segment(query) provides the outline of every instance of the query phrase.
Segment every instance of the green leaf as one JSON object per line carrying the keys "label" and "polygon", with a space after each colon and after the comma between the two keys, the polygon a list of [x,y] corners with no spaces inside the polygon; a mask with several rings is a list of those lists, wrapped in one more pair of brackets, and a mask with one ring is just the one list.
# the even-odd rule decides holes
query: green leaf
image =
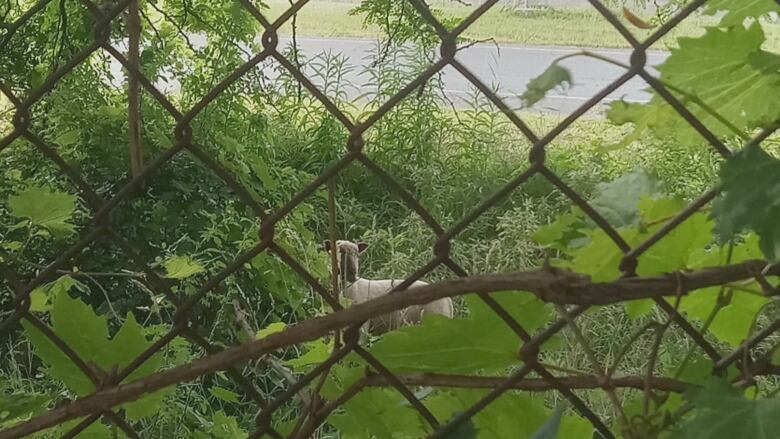
{"label": "green leaf", "polygon": [[[710,332],[720,340],[736,347],[749,335],[755,316],[771,300],[765,297],[740,291],[730,291],[726,288],[725,293],[730,296],[730,300],[717,314],[710,327]],[[725,265],[729,263],[738,263],[759,258],[760,254],[756,236],[748,236],[743,242],[734,246],[732,260],[728,261],[726,248],[711,250],[702,249],[691,254],[689,258],[689,264],[691,268],[701,268]],[[706,321],[717,305],[720,288],[714,287],[698,291],[683,298],[679,309],[689,316],[702,322]],[[757,285],[744,285],[744,287],[758,290]]]}
{"label": "green leaf", "polygon": [[600,214],[614,227],[618,228],[636,224],[639,219],[638,207],[640,199],[647,197],[654,198],[661,195],[661,184],[643,171],[638,171],[626,174],[609,183],[601,183],[596,186],[595,191],[598,195],[590,201],[591,206]]}
{"label": "green leaf", "polygon": [[26,218],[32,224],[46,229],[56,236],[66,236],[74,232],[74,226],[68,222],[72,219],[75,208],[77,197],[66,193],[54,192],[42,187],[31,187],[14,196],[9,197],[8,203],[12,215],[19,218]]}
{"label": "green leaf", "polygon": [[210,431],[213,437],[221,439],[243,439],[248,438],[248,434],[245,430],[241,429],[236,418],[231,416],[228,416],[221,410],[213,414],[212,419],[213,424]]}
{"label": "green leaf", "polygon": [[[478,433],[472,419],[468,419],[457,427],[454,431],[445,436],[443,436],[447,439],[478,439]],[[457,413],[453,413],[453,417],[457,416],[459,413],[455,412]]]}
{"label": "green leaf", "polygon": [[549,91],[558,86],[562,86],[565,83],[571,86],[572,80],[570,72],[565,68],[554,62],[540,75],[528,82],[526,91],[521,95],[521,99],[524,103],[525,107],[531,107],[544,98]]}
{"label": "green leaf", "polygon": [[727,239],[744,230],[753,230],[759,235],[761,249],[767,259],[774,261],[780,259],[780,187],[780,160],[775,159],[756,145],[744,149],[726,161],[720,170],[721,194],[714,204],[712,214],[717,223],[717,231]]}
{"label": "green leaf", "polygon": [[[543,398],[534,398],[514,392],[507,392],[501,396],[472,418],[481,439],[529,438],[540,430],[548,421],[551,416],[550,412],[545,406]],[[449,392],[443,392],[426,400],[426,405],[437,418],[446,420],[451,419],[458,413],[468,409],[488,392],[483,390],[458,390]],[[593,433],[592,428],[587,421],[582,419],[563,415],[560,425],[559,437],[569,439],[590,439]]]}
{"label": "green leaf", "polygon": [[[704,36],[697,38],[679,38],[679,49],[672,49],[671,55],[659,68],[661,79],[696,96],[741,130],[766,127],[780,119],[780,106],[776,105],[777,97],[780,93],[780,55],[760,50],[765,38],[761,26],[755,23],[746,29],[742,25],[724,30],[709,27]],[[709,128],[719,135],[735,135],[725,125],[693,103],[688,103],[688,108]]]}
{"label": "green leaf", "polygon": [[36,312],[46,312],[51,310],[51,304],[56,297],[60,294],[70,291],[71,288],[75,287],[80,290],[86,292],[90,291],[85,285],[68,275],[65,275],[50,283],[37,288],[31,292],[30,298],[31,300],[30,310]]}
{"label": "green leaf", "polygon": [[256,336],[256,340],[262,339],[272,334],[277,333],[282,331],[286,328],[286,324],[283,322],[274,322],[257,332]]}
{"label": "green leaf", "polygon": [[780,8],[775,0],[711,0],[706,3],[707,8],[704,10],[705,14],[714,15],[721,11],[727,11],[721,20],[719,25],[725,27],[738,25],[742,25],[745,19],[749,17],[756,18],[773,11],[780,12]]}
{"label": "green leaf", "polygon": [[[780,118],[780,106],[775,104],[776,97],[780,92],[780,55],[761,50],[765,38],[760,25],[755,23],[748,28],[737,26],[726,29],[708,28],[703,36],[696,38],[679,38],[679,46],[658,69],[661,73],[661,80],[676,87],[672,92],[709,130],[719,137],[732,137],[755,128],[766,128]],[[669,138],[678,143],[697,145],[703,142],[702,137],[659,96],[654,96],[649,104],[612,103],[607,114],[609,119],[617,124],[634,123],[635,130],[624,143],[639,139],[643,130],[650,129],[660,138]],[[704,103],[708,109],[699,104],[696,100]]]}
{"label": "green leaf", "polygon": [[529,439],[554,439],[558,437],[558,432],[561,424],[563,412],[563,406],[558,405],[555,409],[550,417]]}
{"label": "green leaf", "polygon": [[426,436],[426,430],[419,415],[397,391],[388,389],[376,388],[368,388],[359,393],[343,405],[344,412],[332,415],[328,418],[328,422],[337,428],[342,438],[347,439],[363,439],[373,437],[377,439],[417,439]]}
{"label": "green leaf", "polygon": [[564,250],[571,245],[574,240],[583,238],[586,236],[579,230],[585,228],[585,221],[581,212],[569,212],[558,216],[555,221],[545,226],[540,227],[532,236],[535,241],[541,245],[561,250]]}
{"label": "green leaf", "polygon": [[732,438],[776,439],[780,430],[780,419],[777,415],[780,411],[780,397],[752,400],[745,398],[740,390],[734,388],[720,379],[714,378],[701,388],[692,390],[686,395],[686,399],[695,407],[695,417],[681,425],[680,429],[673,434],[673,439],[694,438],[728,439]]}
{"label": "green leaf", "polygon": [[46,411],[46,408],[52,400],[51,396],[39,394],[33,394],[19,393],[5,394],[3,391],[0,395],[0,427],[9,426],[16,423],[28,420],[32,417]]}
{"label": "green leaf", "polygon": [[326,342],[320,339],[306,344],[307,348],[307,352],[303,355],[297,358],[285,361],[284,364],[290,367],[297,372],[304,372],[312,366],[318,365],[327,359],[331,354],[333,347],[333,340]]}
{"label": "green leaf", "polygon": [[166,273],[165,277],[172,279],[185,279],[203,272],[205,271],[201,264],[187,256],[176,256],[167,260],[163,263]]}
{"label": "green leaf", "polygon": [[[61,292],[52,300],[51,319],[51,330],[86,363],[94,363],[104,371],[108,371],[115,366],[121,369],[127,366],[138,356],[153,344],[146,340],[143,329],[136,321],[132,313],[128,313],[127,319],[111,341],[108,337],[108,329],[105,317],[97,316],[91,308],[80,300],[71,298],[67,292]],[[27,336],[35,348],[35,352],[48,367],[48,372],[50,376],[61,381],[73,392],[78,395],[85,395],[94,391],[94,384],[66,355],[37,328],[23,320],[23,325]],[[123,406],[129,419],[134,421],[153,414],[159,409],[168,391],[160,391]],[[153,356],[131,373],[124,382],[130,382],[151,374],[159,368],[161,363],[159,354]]]}
{"label": "green leaf", "polygon": [[635,126],[632,131],[618,143],[606,146],[605,149],[610,150],[622,148],[628,146],[634,142],[643,140],[645,131],[650,130],[661,136],[668,133],[673,133],[676,127],[678,117],[671,107],[663,105],[650,105],[634,103],[628,103],[619,99],[608,104],[608,109],[605,116],[616,125],[623,125],[631,123]]}
{"label": "green leaf", "polygon": [[[465,373],[479,371],[501,371],[517,363],[518,336],[489,308],[477,296],[469,295],[466,300],[471,312],[468,318],[447,319],[439,316],[431,316],[425,319],[422,325],[405,327],[387,334],[372,346],[371,351],[384,365],[395,371],[412,372],[438,372]],[[519,292],[499,292],[490,295],[529,332],[534,332],[550,320],[552,313],[546,305],[531,294]]]}
{"label": "green leaf", "polygon": [[217,398],[221,400],[226,402],[237,403],[239,402],[240,395],[226,389],[218,387],[211,387],[209,390],[212,395]]}
{"label": "green leaf", "polygon": [[76,129],[70,130],[63,133],[56,138],[53,142],[58,145],[65,147],[74,144],[79,139],[80,135],[80,131]]}
{"label": "green leaf", "polygon": [[[589,233],[591,240],[584,246],[571,251],[572,261],[564,266],[578,273],[589,275],[594,282],[601,282],[612,281],[620,277],[619,265],[624,253],[620,249],[605,232],[598,229]],[[621,236],[630,244],[637,242],[641,236],[637,230],[632,229],[622,231]]]}

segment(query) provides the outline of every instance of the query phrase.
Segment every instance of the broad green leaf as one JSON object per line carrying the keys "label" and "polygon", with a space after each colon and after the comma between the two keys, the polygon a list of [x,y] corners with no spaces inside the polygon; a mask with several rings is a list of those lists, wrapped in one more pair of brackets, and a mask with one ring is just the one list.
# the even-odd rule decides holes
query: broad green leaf
{"label": "broad green leaf", "polygon": [[561,250],[564,250],[571,245],[573,240],[585,237],[579,230],[585,227],[585,221],[581,212],[569,212],[558,216],[555,221],[547,225],[541,227],[531,236],[535,241],[541,245]]}
{"label": "broad green leaf", "polygon": [[529,439],[556,439],[561,425],[563,410],[563,406],[558,405],[555,409],[550,417]]}
{"label": "broad green leaf", "polygon": [[657,198],[661,193],[661,184],[643,171],[639,171],[626,174],[609,183],[599,183],[595,189],[597,196],[590,200],[590,205],[614,227],[618,228],[636,224],[639,218],[638,205],[641,198],[646,197]]}
{"label": "broad green leaf", "polygon": [[379,388],[368,388],[359,393],[342,406],[344,410],[342,413],[332,415],[328,418],[328,422],[339,430],[342,439],[363,439],[373,437],[377,439],[417,439],[427,436],[426,429],[420,416],[398,392],[394,390]]}
{"label": "broad green leaf", "polygon": [[[529,438],[542,428],[551,416],[550,412],[545,406],[543,398],[534,398],[514,392],[507,392],[501,396],[472,418],[481,439]],[[449,392],[443,392],[426,400],[426,405],[439,420],[451,420],[457,413],[465,411],[487,394],[485,390],[457,390]],[[590,439],[592,435],[592,428],[588,422],[582,419],[563,415],[558,438],[577,439]]]}
{"label": "broad green leaf", "polygon": [[[679,38],[679,49],[673,49],[670,57],[659,68],[662,80],[696,96],[741,130],[767,126],[780,119],[780,108],[777,104],[777,97],[780,93],[780,55],[760,50],[765,39],[761,26],[755,23],[746,29],[741,25],[724,30],[709,27],[704,36],[697,38]],[[721,123],[691,102],[687,106],[707,126],[718,134],[735,135]]]}
{"label": "broad green leaf", "polygon": [[527,89],[521,96],[521,100],[523,101],[526,108],[531,107],[544,98],[549,91],[564,84],[572,85],[572,80],[570,72],[565,68],[554,62],[540,75],[530,81],[527,85]]}
{"label": "broad green leaf", "polygon": [[74,214],[77,197],[66,193],[52,191],[41,187],[31,187],[10,198],[8,202],[12,216],[28,219],[31,224],[44,228],[56,236],[66,236],[74,232],[74,226],[69,223]]}
{"label": "broad green leaf", "polygon": [[239,426],[236,417],[228,416],[221,410],[213,414],[212,420],[213,424],[210,430],[211,435],[216,438],[223,439],[243,439],[248,438],[248,433]]}
{"label": "broad green leaf", "polygon": [[780,13],[780,8],[775,0],[711,0],[706,3],[707,7],[704,12],[710,15],[714,15],[722,10],[726,12],[718,25],[725,27],[741,25],[747,17],[756,18],[774,11]]}
{"label": "broad green leaf", "polygon": [[272,334],[277,333],[282,331],[286,328],[286,324],[283,322],[274,322],[257,332],[256,339],[259,340],[264,338]]}
{"label": "broad green leaf", "polygon": [[760,246],[766,258],[774,261],[780,259],[780,185],[780,160],[774,158],[757,146],[752,146],[741,151],[726,161],[720,170],[721,196],[714,202],[712,214],[717,223],[717,231],[725,238],[730,238],[743,230],[752,230],[760,236]]}
{"label": "broad green leaf", "polygon": [[[129,365],[134,359],[153,344],[146,340],[143,329],[136,321],[132,313],[128,313],[127,319],[111,341],[108,337],[108,329],[105,317],[97,316],[91,308],[80,300],[71,298],[67,292],[62,292],[53,299],[51,313],[52,331],[87,364],[91,362],[108,372],[114,365],[121,369]],[[25,332],[35,348],[35,352],[47,366],[49,375],[61,381],[73,392],[78,395],[84,395],[94,391],[94,384],[70,359],[39,330],[23,320]],[[154,414],[160,406],[167,391],[162,391],[144,397],[136,401],[123,406],[129,419],[136,420]],[[129,375],[125,382],[133,381],[156,371],[160,365],[159,355],[154,355]]]}
{"label": "broad green leaf", "polygon": [[[468,419],[457,427],[457,428],[445,437],[447,439],[478,439],[478,432],[472,420],[473,419]],[[453,413],[453,418],[459,414],[457,413]]]}
{"label": "broad green leaf", "polygon": [[72,145],[78,140],[80,135],[80,131],[76,129],[70,130],[63,133],[54,139],[54,143],[63,147]]}
{"label": "broad green leaf", "polygon": [[630,123],[634,125],[633,130],[619,142],[615,144],[606,146],[606,149],[618,149],[628,146],[634,142],[644,140],[643,134],[646,130],[650,130],[656,133],[669,133],[674,131],[674,127],[677,122],[675,113],[671,107],[662,105],[649,105],[634,103],[629,103],[621,100],[617,100],[608,104],[608,109],[605,116],[616,125],[622,125]]}
{"label": "broad green leaf", "polygon": [[[76,437],[79,439],[116,439],[117,436],[114,434],[114,430],[103,422],[98,421],[91,424],[91,425],[79,433]],[[77,426],[84,419],[78,419],[80,420],[69,421],[62,424],[55,429],[54,428],[55,437],[63,437],[68,432]],[[125,437],[123,434],[118,437]]]}
{"label": "broad green leaf", "polygon": [[[738,346],[749,334],[755,316],[771,300],[765,297],[740,291],[732,291],[729,303],[718,312],[710,327],[710,332],[719,339],[734,347]],[[689,258],[689,264],[691,268],[699,268],[719,266],[731,263],[738,263],[759,258],[761,253],[758,247],[757,237],[751,235],[734,247],[731,261],[727,259],[728,251],[724,248],[709,250],[701,249],[692,253]],[[697,291],[683,298],[679,309],[689,316],[702,322],[706,321],[716,306],[720,288],[714,287]],[[759,289],[754,285],[745,285],[746,288]]]}
{"label": "broad green leaf", "polygon": [[333,340],[326,342],[321,339],[310,343],[306,343],[307,351],[305,354],[297,358],[285,361],[284,364],[290,367],[297,372],[303,372],[307,370],[312,366],[318,365],[327,359],[330,355],[333,349]]}
{"label": "broad green leaf", "polygon": [[[588,244],[571,252],[572,261],[565,266],[578,273],[589,275],[594,282],[600,282],[613,281],[620,276],[619,266],[623,253],[607,234],[600,230],[595,230],[590,233],[591,238]],[[633,229],[622,230],[621,237],[630,244],[637,242],[641,236],[637,230]]]}
{"label": "broad green leaf", "polygon": [[[372,346],[371,352],[391,370],[402,372],[438,372],[465,373],[479,371],[501,371],[517,363],[518,336],[489,308],[477,296],[469,295],[466,300],[471,312],[468,318],[447,319],[439,316],[431,316],[425,319],[422,325],[405,327],[387,334]],[[501,292],[490,295],[529,332],[535,331],[551,319],[551,310],[531,294],[519,292]]]}
{"label": "broad green leaf", "polygon": [[226,389],[219,387],[211,387],[209,390],[212,395],[217,398],[223,401],[228,402],[235,403],[239,402],[240,395],[236,393]]}
{"label": "broad green leaf", "polygon": [[[752,129],[768,127],[780,118],[780,106],[776,105],[776,97],[780,92],[780,55],[760,50],[765,39],[761,26],[755,22],[748,28],[737,26],[726,29],[708,28],[703,36],[696,38],[679,38],[679,45],[658,69],[661,73],[661,80],[674,86],[672,92],[711,132],[720,137],[734,137],[740,132],[747,132]],[[608,113],[608,118],[617,124],[632,122],[636,131],[628,136],[630,141],[638,138],[643,130],[649,128],[659,137],[670,138],[681,144],[702,144],[703,138],[659,96],[654,96],[648,104],[613,103]]]}
{"label": "broad green leaf", "polygon": [[166,272],[165,277],[172,279],[185,279],[198,274],[204,272],[204,269],[200,263],[192,259],[188,256],[176,256],[167,260],[163,264]]}
{"label": "broad green leaf", "polygon": [[780,430],[780,398],[769,398],[753,400],[745,398],[741,391],[732,387],[727,383],[715,377],[703,387],[691,391],[685,396],[694,407],[695,417],[684,423],[673,435],[673,439],[696,438],[723,439],[740,438],[763,439],[776,439]]}
{"label": "broad green leaf", "polygon": [[48,296],[45,291],[41,288],[36,288],[31,292],[29,297],[30,301],[30,305],[29,310],[33,312],[45,312],[50,311],[51,307],[48,300]]}
{"label": "broad green leaf", "polygon": [[14,393],[6,394],[0,388],[0,428],[28,420],[32,417],[46,411],[46,408],[52,400],[52,396],[40,394]]}
{"label": "broad green leaf", "polygon": [[74,287],[82,291],[87,292],[88,288],[80,282],[74,279],[70,275],[65,275],[50,283],[37,288],[31,292],[30,297],[31,301],[30,310],[36,312],[46,312],[51,310],[51,305],[53,301],[58,295],[68,291]]}

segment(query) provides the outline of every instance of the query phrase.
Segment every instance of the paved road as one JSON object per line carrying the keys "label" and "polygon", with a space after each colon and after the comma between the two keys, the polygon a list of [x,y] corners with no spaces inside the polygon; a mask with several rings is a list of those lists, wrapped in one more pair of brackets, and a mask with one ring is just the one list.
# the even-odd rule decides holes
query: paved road
{"label": "paved road", "polygon": [[[513,108],[520,108],[519,95],[523,93],[529,81],[540,74],[556,59],[564,55],[579,52],[582,48],[550,47],[527,47],[503,45],[497,48],[494,44],[480,44],[458,52],[457,59],[489,86],[498,87],[500,96]],[[547,98],[535,105],[534,110],[568,114],[603,89],[626,70],[620,67],[588,57],[574,57],[561,62],[572,74],[574,82],[573,87],[557,89],[548,94]],[[375,51],[376,43],[364,40],[331,40],[308,38],[301,38],[297,40],[303,52],[309,55],[329,50],[343,53],[356,68],[345,78],[356,84],[366,83],[370,78],[360,73],[370,53]],[[444,71],[444,88],[448,97],[460,107],[472,96],[474,87],[455,69],[448,67]],[[648,86],[640,79],[634,78],[612,93],[604,102],[620,99],[635,102],[646,102],[651,95],[643,90]],[[625,63],[629,63],[630,51],[614,49],[589,49],[599,54]],[[663,62],[669,54],[665,52],[649,52],[648,65],[655,66]],[[287,40],[279,42],[285,44]]]}
{"label": "paved road", "polygon": [[[500,95],[511,108],[521,108],[519,97],[526,88],[527,83],[542,72],[556,59],[564,55],[578,52],[583,49],[560,47],[527,47],[504,45],[478,44],[458,52],[457,59],[487,84],[498,89]],[[533,110],[549,113],[569,114],[623,73],[623,68],[592,58],[578,56],[560,62],[572,72],[574,83],[571,87],[556,89],[534,106]],[[369,40],[298,38],[299,49],[309,58],[321,52],[341,53],[353,68],[344,77],[353,87],[347,89],[350,99],[371,91],[370,78],[364,69],[373,59],[370,54],[376,53],[377,42]],[[458,107],[466,108],[475,88],[458,72],[448,66],[443,72],[443,79],[446,96]],[[640,79],[634,78],[612,93],[604,102],[622,99],[633,102],[646,102],[651,96],[643,90],[648,86]],[[610,49],[591,49],[591,51],[627,64],[631,52],[626,50]],[[648,52],[648,66],[655,66],[664,61],[669,54],[664,52]],[[178,89],[178,83],[157,84],[168,92]],[[114,75],[122,81],[124,76],[118,63],[113,64]],[[205,40],[196,36],[191,39],[196,46],[203,44]],[[289,39],[281,39],[280,47],[289,43]],[[322,81],[312,78],[315,85],[322,86]],[[267,65],[264,70],[271,72]]]}

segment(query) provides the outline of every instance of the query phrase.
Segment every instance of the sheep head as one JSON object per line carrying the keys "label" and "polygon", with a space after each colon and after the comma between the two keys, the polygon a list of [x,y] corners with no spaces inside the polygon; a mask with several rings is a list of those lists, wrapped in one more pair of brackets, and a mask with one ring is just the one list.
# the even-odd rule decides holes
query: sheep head
{"label": "sheep head", "polygon": [[345,240],[337,240],[335,247],[327,239],[324,243],[324,249],[329,252],[335,251],[338,269],[338,274],[340,279],[344,279],[348,282],[355,282],[359,276],[359,255],[365,251],[368,245],[362,242],[356,243]]}

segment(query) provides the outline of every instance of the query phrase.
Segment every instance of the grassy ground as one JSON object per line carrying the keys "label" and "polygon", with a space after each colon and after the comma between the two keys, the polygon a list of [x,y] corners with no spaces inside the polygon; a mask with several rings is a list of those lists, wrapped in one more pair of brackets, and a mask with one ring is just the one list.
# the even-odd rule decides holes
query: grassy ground
{"label": "grassy ground", "polygon": [[[586,9],[554,10],[522,13],[494,7],[473,24],[464,35],[467,39],[478,40],[493,39],[501,43],[532,45],[558,45],[592,47],[630,47],[625,39],[602,17],[594,10]],[[298,35],[343,38],[371,38],[382,36],[378,28],[363,26],[361,17],[348,15],[355,3],[312,2],[300,11],[297,21]],[[653,46],[658,50],[673,47],[677,38],[683,36],[693,36],[701,34],[706,26],[716,23],[711,16],[691,16],[680,24],[664,38]],[[765,23],[764,28],[767,35],[766,49],[780,51],[780,24]],[[471,12],[471,7],[439,7],[444,16],[464,18]],[[282,0],[271,0],[269,16],[276,17],[289,7],[289,3]],[[651,34],[652,30],[640,30],[622,20],[635,36],[641,40]],[[289,34],[292,27],[286,26],[282,33]]]}

